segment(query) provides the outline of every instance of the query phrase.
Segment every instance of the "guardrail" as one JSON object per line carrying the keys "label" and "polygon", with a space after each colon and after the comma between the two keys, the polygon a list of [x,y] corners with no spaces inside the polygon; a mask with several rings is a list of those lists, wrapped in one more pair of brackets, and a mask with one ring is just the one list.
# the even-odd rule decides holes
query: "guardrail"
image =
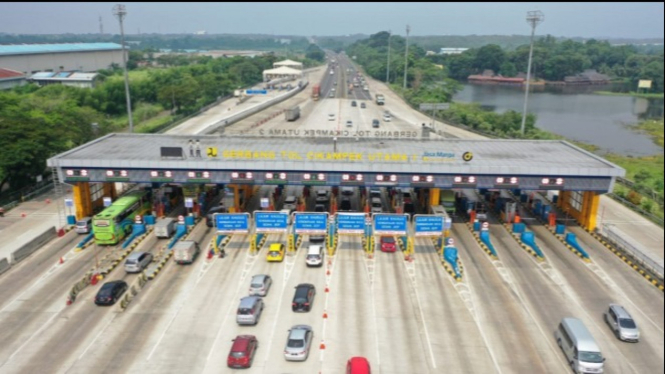
{"label": "guardrail", "polygon": [[660,226],[664,228],[664,220],[661,218],[651,213],[644,210],[638,206],[627,200],[613,193],[606,194],[611,198],[632,210],[636,212],[655,223]]}
{"label": "guardrail", "polygon": [[627,240],[625,238],[622,231],[610,224],[602,224],[602,231],[600,234],[606,238],[619,249],[628,255],[633,258],[633,260],[640,263],[643,267],[652,272],[663,281],[663,277],[664,273],[663,268],[663,261],[654,259],[646,250],[638,247]]}
{"label": "guardrail", "polygon": [[246,118],[280,102],[292,97],[306,88],[309,82],[305,82],[301,87],[296,86],[294,89],[288,91],[283,94],[254,107],[246,109],[236,114],[226,118],[224,118],[210,125],[200,132],[202,134],[209,134],[217,130],[218,128],[223,127]]}

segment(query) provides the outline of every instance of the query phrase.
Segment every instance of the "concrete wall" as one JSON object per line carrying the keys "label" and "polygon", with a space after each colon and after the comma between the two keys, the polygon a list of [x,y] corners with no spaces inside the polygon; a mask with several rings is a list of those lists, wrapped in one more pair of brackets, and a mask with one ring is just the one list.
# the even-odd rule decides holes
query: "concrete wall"
{"label": "concrete wall", "polygon": [[55,227],[51,227],[20,248],[11,254],[11,264],[13,265],[21,261],[26,258],[40,248],[46,243],[56,237],[57,232]]}
{"label": "concrete wall", "polygon": [[4,258],[0,259],[0,274],[1,274],[7,271],[11,266],[8,259],[7,258]]}

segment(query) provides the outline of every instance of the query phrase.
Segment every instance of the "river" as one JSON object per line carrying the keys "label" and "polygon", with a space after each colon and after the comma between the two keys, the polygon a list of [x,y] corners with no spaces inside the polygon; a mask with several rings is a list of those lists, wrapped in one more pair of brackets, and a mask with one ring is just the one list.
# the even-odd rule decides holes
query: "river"
{"label": "river", "polygon": [[[637,123],[640,119],[657,119],[663,117],[663,99],[646,99],[627,96],[608,96],[591,94],[597,90],[610,90],[610,87],[592,86],[594,87],[536,87],[537,91],[530,94],[528,111],[537,115],[536,127],[571,139],[597,146],[603,151],[625,155],[640,156],[663,154],[663,150],[655,144],[649,136],[630,129],[625,125]],[[453,101],[478,103],[483,107],[501,113],[511,109],[522,113],[524,101],[524,91],[520,88],[494,85],[467,85],[453,97]]]}

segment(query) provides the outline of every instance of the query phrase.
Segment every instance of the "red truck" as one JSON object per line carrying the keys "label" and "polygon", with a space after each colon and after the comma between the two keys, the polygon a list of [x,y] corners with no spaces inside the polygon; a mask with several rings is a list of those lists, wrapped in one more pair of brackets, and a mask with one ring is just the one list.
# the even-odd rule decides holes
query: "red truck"
{"label": "red truck", "polygon": [[320,85],[318,84],[314,84],[312,90],[312,96],[313,100],[317,101],[319,99],[320,93]]}

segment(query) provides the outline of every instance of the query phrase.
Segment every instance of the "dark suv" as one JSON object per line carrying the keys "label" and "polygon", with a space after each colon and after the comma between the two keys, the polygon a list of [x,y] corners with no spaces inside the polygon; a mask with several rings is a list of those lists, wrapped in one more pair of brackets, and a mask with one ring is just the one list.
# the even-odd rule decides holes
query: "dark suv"
{"label": "dark suv", "polygon": [[206,224],[209,228],[214,226],[214,219],[213,215],[216,213],[227,213],[228,211],[226,207],[222,206],[217,206],[210,209],[209,209],[206,215]]}
{"label": "dark suv", "polygon": [[358,106],[357,105],[357,103],[355,100],[351,102],[351,106],[354,107]]}
{"label": "dark suv", "polygon": [[342,199],[340,202],[340,211],[351,211],[351,202],[349,198],[345,196]]}
{"label": "dark suv", "polygon": [[377,119],[373,119],[372,122],[372,127],[375,128],[379,128],[380,124],[380,121]]}
{"label": "dark suv", "polygon": [[308,312],[311,310],[313,301],[316,293],[315,286],[311,284],[305,284],[300,284],[294,288],[296,289],[294,296],[292,304],[292,310],[295,312]]}
{"label": "dark suv", "polygon": [[96,296],[94,301],[96,305],[113,305],[124,293],[128,288],[127,283],[121,280],[111,281],[106,283],[101,287]]}

